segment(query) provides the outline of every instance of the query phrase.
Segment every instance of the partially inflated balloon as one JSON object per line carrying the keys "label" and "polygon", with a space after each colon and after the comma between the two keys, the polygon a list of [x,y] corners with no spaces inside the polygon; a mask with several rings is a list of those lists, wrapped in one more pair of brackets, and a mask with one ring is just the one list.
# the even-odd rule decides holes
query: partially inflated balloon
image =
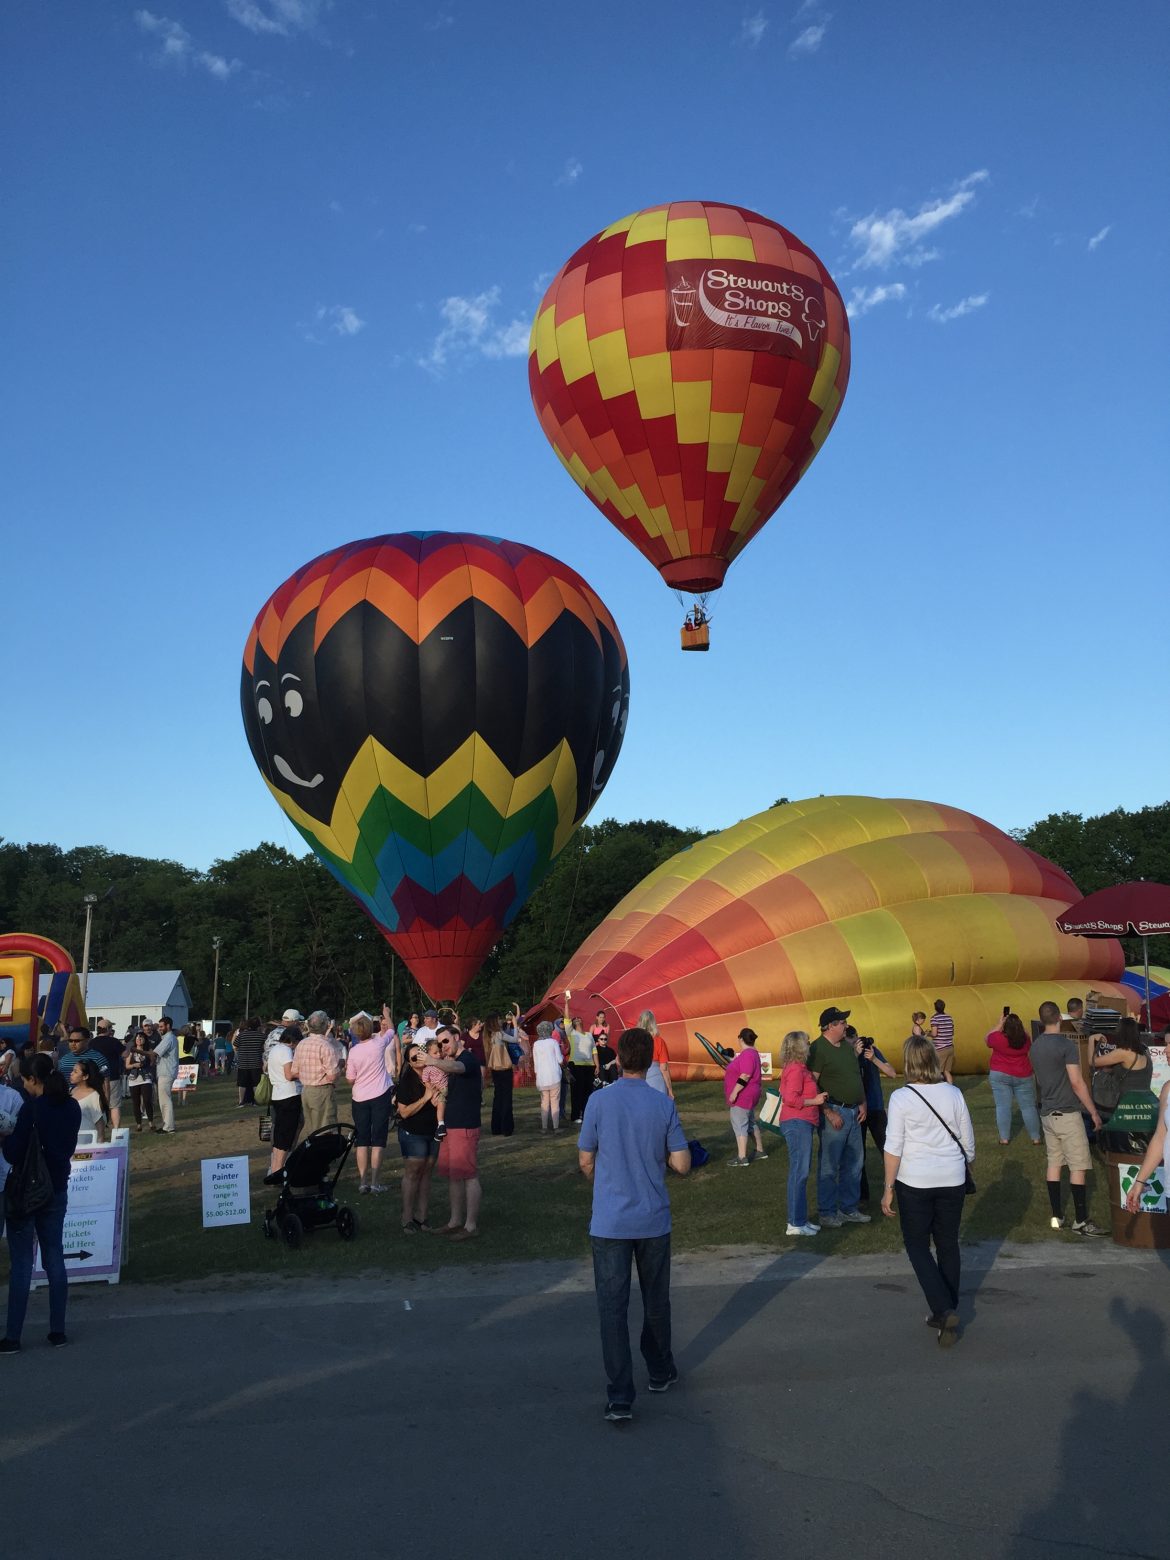
{"label": "partially inflated balloon", "polygon": [[608,519],[656,566],[669,586],[697,593],[720,587],[727,567],[789,495],[823,444],[838,414],[849,376],[849,329],[842,297],[818,256],[780,224],[738,206],[683,201],[638,212],[615,223],[581,247],[554,278],[537,313],[530,340],[529,385],[543,430],[569,472]]}
{"label": "partially inflated balloon", "polygon": [[653,1010],[678,1074],[709,1072],[708,1056],[694,1032],[731,1048],[742,1025],[751,1026],[774,1057],[787,1030],[817,1033],[820,1013],[831,1004],[847,1009],[860,1034],[873,1036],[896,1066],[915,1010],[931,1013],[938,997],[954,1019],[957,1070],[986,1070],[985,1034],[997,1027],[1006,1004],[1027,1023],[1042,1001],[1084,996],[1088,987],[1124,996],[1122,945],[1112,940],[1063,936],[1055,919],[1079,894],[1067,874],[987,822],[958,808],[919,801],[837,795],[775,807],[695,843],[650,873],[591,934],[550,986],[543,1005],[559,1012],[563,989],[572,989],[586,1015],[605,1003],[622,1025],[636,1023],[641,1010]]}
{"label": "partially inflated balloon", "polygon": [[369,914],[430,996],[456,999],[599,796],[615,763],[626,725],[629,682],[625,648],[610,613],[583,579],[547,554],[506,541],[463,534],[411,533],[359,541],[324,554],[283,583],[258,614],[244,652],[240,703],[251,751],[273,795],[314,851]]}

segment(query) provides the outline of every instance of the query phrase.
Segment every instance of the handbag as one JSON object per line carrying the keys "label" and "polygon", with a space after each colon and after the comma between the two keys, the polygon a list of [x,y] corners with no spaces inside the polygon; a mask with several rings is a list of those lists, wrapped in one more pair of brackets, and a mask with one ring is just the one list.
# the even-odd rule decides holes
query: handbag
{"label": "handbag", "polygon": [[273,1121],[271,1113],[267,1112],[259,1121],[259,1139],[261,1142],[271,1144],[273,1140]]}
{"label": "handbag", "polygon": [[254,1086],[253,1093],[256,1104],[265,1107],[270,1106],[272,1099],[272,1081],[266,1069],[260,1079]]}
{"label": "handbag", "polygon": [[965,1168],[965,1180],[963,1186],[965,1196],[972,1196],[977,1189],[966,1153],[961,1141],[935,1108],[915,1089],[911,1086],[907,1085],[910,1091],[926,1104],[955,1143],[963,1156]]}
{"label": "handbag", "polygon": [[1092,1076],[1091,1096],[1095,1105],[1109,1111],[1116,1109],[1125,1087],[1127,1070],[1122,1063],[1111,1067],[1094,1069]]}
{"label": "handbag", "polygon": [[5,1212],[8,1219],[23,1219],[31,1217],[46,1206],[53,1197],[53,1189],[38,1130],[34,1121],[30,1134],[29,1142],[22,1162],[11,1170],[4,1187]]}

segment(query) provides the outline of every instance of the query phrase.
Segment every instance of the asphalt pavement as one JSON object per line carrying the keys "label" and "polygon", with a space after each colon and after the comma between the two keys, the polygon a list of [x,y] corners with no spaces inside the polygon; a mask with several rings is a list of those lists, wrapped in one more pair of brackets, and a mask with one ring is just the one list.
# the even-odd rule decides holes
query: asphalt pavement
{"label": "asphalt pavement", "polygon": [[[313,1280],[311,1242],[303,1250],[306,1277],[270,1286],[79,1287],[72,1292],[68,1350],[45,1348],[45,1294],[34,1295],[22,1354],[0,1360],[5,1551],[24,1560],[167,1555],[168,1560],[257,1560],[367,1552],[423,1560],[455,1553],[499,1560],[528,1556],[818,1556],[1039,1560],[1059,1556],[1169,1557],[1170,1267],[1160,1256],[1064,1238],[1049,1246],[966,1248],[961,1342],[950,1352],[938,1348],[907,1264],[887,1257],[819,1259],[814,1252],[719,1252],[675,1260],[673,1329],[682,1383],[663,1397],[640,1390],[631,1426],[603,1422],[604,1388],[590,1275],[585,1264],[515,1265],[333,1282]],[[639,1302],[630,1306],[636,1348]]]}

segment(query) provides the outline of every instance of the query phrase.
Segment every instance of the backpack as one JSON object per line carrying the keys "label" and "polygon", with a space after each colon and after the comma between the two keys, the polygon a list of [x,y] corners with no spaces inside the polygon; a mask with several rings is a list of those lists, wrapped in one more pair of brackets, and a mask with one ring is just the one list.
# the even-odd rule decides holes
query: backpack
{"label": "backpack", "polygon": [[39,1132],[34,1121],[22,1163],[12,1168],[4,1187],[5,1212],[8,1219],[26,1219],[47,1206],[53,1196],[53,1187],[43,1152]]}

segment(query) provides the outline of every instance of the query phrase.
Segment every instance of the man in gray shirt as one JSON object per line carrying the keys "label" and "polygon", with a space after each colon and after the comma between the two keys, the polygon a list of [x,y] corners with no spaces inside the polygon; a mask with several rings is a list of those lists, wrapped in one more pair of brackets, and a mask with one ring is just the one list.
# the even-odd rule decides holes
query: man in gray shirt
{"label": "man in gray shirt", "polygon": [[175,1115],[172,1087],[178,1071],[178,1042],[173,1030],[172,1020],[165,1016],[159,1020],[158,1033],[153,1050],[155,1066],[156,1094],[163,1122],[161,1131],[168,1134],[176,1132]]}
{"label": "man in gray shirt", "polygon": [[1047,1185],[1051,1208],[1051,1228],[1062,1229],[1061,1168],[1068,1165],[1074,1210],[1073,1232],[1087,1237],[1105,1233],[1088,1219],[1085,1184],[1092,1157],[1081,1111],[1087,1113],[1098,1131],[1102,1123],[1080,1071],[1076,1039],[1060,1032],[1061,1014],[1058,1004],[1048,1000],[1040,1005],[1039,1018],[1044,1030],[1033,1042],[1029,1056],[1038,1086],[1041,1121],[1047,1153]]}

